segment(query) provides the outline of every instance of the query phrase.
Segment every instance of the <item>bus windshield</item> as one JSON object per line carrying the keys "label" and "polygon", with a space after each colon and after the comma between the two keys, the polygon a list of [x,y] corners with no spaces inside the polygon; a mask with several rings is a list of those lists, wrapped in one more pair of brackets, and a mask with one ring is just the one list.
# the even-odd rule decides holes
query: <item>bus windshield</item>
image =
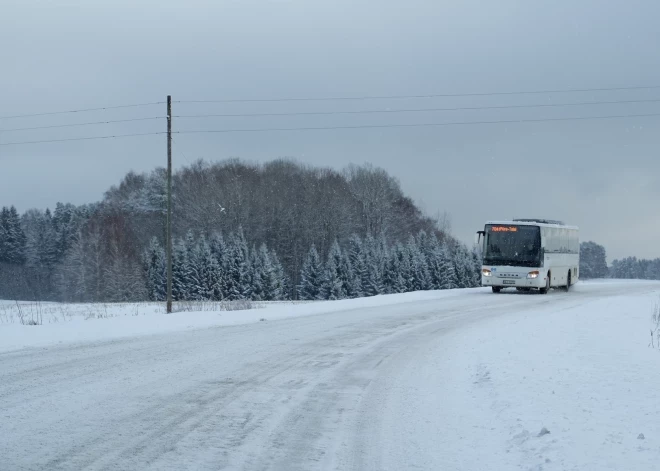
{"label": "bus windshield", "polygon": [[541,245],[540,228],[537,226],[521,225],[487,225],[485,232],[484,255],[484,264],[489,265],[500,265],[521,266],[538,267],[541,263]]}

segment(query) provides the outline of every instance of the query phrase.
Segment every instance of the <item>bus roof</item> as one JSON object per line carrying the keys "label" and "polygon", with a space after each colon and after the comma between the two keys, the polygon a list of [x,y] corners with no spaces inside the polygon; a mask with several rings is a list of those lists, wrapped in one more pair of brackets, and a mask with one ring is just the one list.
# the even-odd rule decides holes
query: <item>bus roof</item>
{"label": "bus roof", "polygon": [[527,225],[543,227],[560,227],[565,229],[578,230],[580,229],[576,226],[570,226],[558,221],[541,220],[521,219],[512,219],[514,220],[501,221],[503,220],[489,221],[485,223],[488,225]]}

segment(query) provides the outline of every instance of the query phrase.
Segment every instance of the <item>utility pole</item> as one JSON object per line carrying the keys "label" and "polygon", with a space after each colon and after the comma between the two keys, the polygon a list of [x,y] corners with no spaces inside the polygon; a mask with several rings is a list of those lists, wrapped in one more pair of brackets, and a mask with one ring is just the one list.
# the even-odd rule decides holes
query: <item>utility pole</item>
{"label": "utility pole", "polygon": [[171,97],[169,94],[167,97],[167,208],[166,231],[166,247],[167,269],[167,300],[166,311],[168,314],[172,312],[172,235],[171,230],[172,208],[172,120]]}

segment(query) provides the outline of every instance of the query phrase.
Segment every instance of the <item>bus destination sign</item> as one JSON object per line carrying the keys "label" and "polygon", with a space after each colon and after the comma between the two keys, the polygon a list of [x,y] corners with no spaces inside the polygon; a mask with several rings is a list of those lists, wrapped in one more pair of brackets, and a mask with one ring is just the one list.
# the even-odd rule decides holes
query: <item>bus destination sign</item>
{"label": "bus destination sign", "polygon": [[514,226],[492,226],[491,228],[492,232],[518,232],[518,227]]}

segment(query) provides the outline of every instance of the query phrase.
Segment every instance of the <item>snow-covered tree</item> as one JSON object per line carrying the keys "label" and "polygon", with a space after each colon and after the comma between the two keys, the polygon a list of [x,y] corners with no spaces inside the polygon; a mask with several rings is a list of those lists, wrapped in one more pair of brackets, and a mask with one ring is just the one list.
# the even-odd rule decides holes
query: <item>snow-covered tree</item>
{"label": "snow-covered tree", "polygon": [[75,206],[70,204],[57,203],[52,218],[53,224],[53,228],[56,234],[56,250],[58,259],[61,259],[67,253],[68,249],[76,240],[76,236],[77,232],[80,227],[80,223]]}
{"label": "snow-covered tree", "polygon": [[172,296],[174,300],[180,301],[192,299],[192,290],[190,285],[191,277],[191,273],[189,257],[189,251],[186,245],[185,239],[179,239],[173,244],[172,257]]}
{"label": "snow-covered tree", "polygon": [[270,262],[267,251],[266,249],[265,255],[261,250],[257,251],[256,247],[253,246],[250,256],[251,274],[252,285],[251,292],[252,299],[256,301],[261,301],[266,300],[267,295],[268,277],[268,273],[269,269],[268,265]]}
{"label": "snow-covered tree", "polygon": [[439,289],[454,289],[458,287],[458,282],[452,254],[449,246],[445,243],[443,243],[440,248],[438,256],[439,271],[440,275],[439,284]]}
{"label": "snow-covered tree", "polygon": [[362,277],[361,290],[364,296],[373,296],[385,293],[386,290],[383,279],[383,275],[385,267],[387,252],[387,248],[383,246],[380,240],[376,239],[369,235],[363,245],[364,253],[363,252],[364,270]]}
{"label": "snow-covered tree", "polygon": [[482,260],[483,262],[482,256],[480,252],[477,248],[474,248],[471,253],[472,257],[472,266],[473,278],[472,287],[481,287],[481,282]]}
{"label": "snow-covered tree", "polygon": [[289,283],[284,268],[280,262],[277,254],[273,251],[269,252],[269,257],[272,267],[272,273],[270,277],[269,290],[268,298],[275,301],[284,300],[288,298]]}
{"label": "snow-covered tree", "polygon": [[0,212],[0,262],[3,262],[16,265],[21,265],[25,263],[26,255],[26,237],[22,227],[20,218],[15,207],[12,206],[8,208],[4,206]]}
{"label": "snow-covered tree", "polygon": [[414,290],[414,276],[409,253],[407,247],[400,243],[398,243],[394,248],[391,255],[397,259],[392,262],[396,265],[398,274],[396,277],[395,285],[391,288],[394,293],[400,293],[409,292]]}
{"label": "snow-covered tree", "polygon": [[52,218],[49,209],[44,212],[32,209],[26,212],[22,217],[21,223],[26,237],[26,247],[25,251],[26,265],[33,269],[43,269],[46,273],[50,273],[57,262],[56,253],[56,239],[52,224]]}
{"label": "snow-covered tree", "polygon": [[154,236],[145,252],[143,258],[145,268],[148,298],[152,301],[165,301],[167,293],[167,272],[166,255],[164,250],[160,245],[157,238]]}
{"label": "snow-covered tree", "polygon": [[133,302],[145,299],[148,294],[143,275],[143,271],[138,262],[121,251],[116,241],[113,241],[108,249],[107,259],[103,266],[103,274],[104,298],[111,302]]}
{"label": "snow-covered tree", "polygon": [[421,251],[416,239],[412,235],[409,239],[406,249],[410,265],[410,270],[411,280],[410,291],[428,290],[431,286],[430,277],[426,258],[423,252]]}
{"label": "snow-covered tree", "polygon": [[358,235],[354,234],[348,240],[347,253],[351,268],[351,274],[352,278],[351,282],[350,291],[352,297],[360,297],[364,295],[363,289],[364,281],[367,276],[366,256],[362,239]]}
{"label": "snow-covered tree", "polygon": [[228,246],[228,252],[226,271],[226,298],[233,300],[238,299],[250,299],[252,294],[252,286],[250,260],[248,246],[243,231],[239,229],[239,232],[231,234]]}
{"label": "snow-covered tree", "polygon": [[342,251],[336,239],[331,246],[329,253],[325,269],[323,289],[325,299],[336,300],[345,298],[347,295],[344,283],[347,277],[342,275],[343,263],[343,258]]}
{"label": "snow-covered tree", "polygon": [[214,232],[209,239],[209,245],[213,258],[217,261],[219,274],[218,285],[220,292],[217,299],[223,299],[229,291],[228,278],[229,256],[230,255],[229,248],[221,233],[217,232]]}
{"label": "snow-covered tree", "polygon": [[474,262],[471,255],[464,246],[461,245],[455,248],[453,256],[454,269],[456,274],[457,284],[459,288],[468,288],[473,287],[474,279],[473,266]]}
{"label": "snow-covered tree", "polygon": [[608,274],[608,270],[606,258],[606,251],[604,247],[592,241],[580,243],[580,277],[584,279],[606,278]]}
{"label": "snow-covered tree", "polygon": [[205,237],[201,236],[194,247],[190,258],[192,278],[191,279],[192,299],[203,301],[212,300],[220,300],[222,297],[221,282],[221,269],[217,260],[213,255],[209,245]]}
{"label": "snow-covered tree", "polygon": [[301,272],[301,280],[298,289],[298,295],[301,300],[317,300],[324,299],[323,287],[324,277],[324,268],[317,250],[315,246],[312,246],[303,264]]}

